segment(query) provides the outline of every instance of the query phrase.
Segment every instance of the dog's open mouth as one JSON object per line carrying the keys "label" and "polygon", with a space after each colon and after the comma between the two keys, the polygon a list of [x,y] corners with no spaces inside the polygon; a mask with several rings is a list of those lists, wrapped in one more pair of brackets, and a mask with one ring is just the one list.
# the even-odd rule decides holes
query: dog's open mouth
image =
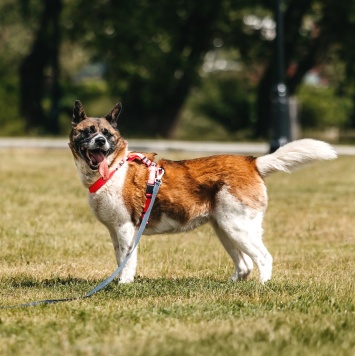
{"label": "dog's open mouth", "polygon": [[92,170],[98,170],[100,174],[105,180],[108,179],[109,175],[109,171],[108,164],[106,158],[107,151],[104,151],[100,149],[90,150],[84,147],[81,147],[81,151],[82,155]]}

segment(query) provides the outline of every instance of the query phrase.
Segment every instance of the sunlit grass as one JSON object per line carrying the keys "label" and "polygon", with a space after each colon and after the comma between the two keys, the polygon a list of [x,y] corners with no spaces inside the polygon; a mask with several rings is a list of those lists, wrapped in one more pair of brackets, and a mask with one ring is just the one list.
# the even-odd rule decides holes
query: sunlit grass
{"label": "sunlit grass", "polygon": [[[0,310],[0,354],[14,355],[234,355],[242,353],[249,355],[355,355],[355,239],[353,226],[355,213],[355,169],[352,157],[342,157],[335,161],[317,164],[292,175],[277,174],[267,179],[270,201],[264,225],[266,245],[274,258],[274,272],[272,281],[264,286],[258,283],[258,272],[254,271],[249,281],[237,283],[227,281],[233,270],[231,261],[208,225],[186,234],[144,237],[140,245],[138,276],[136,282],[130,285],[113,285],[89,299],[47,306]],[[1,154],[0,225],[0,305],[8,305],[50,298],[82,296],[115,269],[115,258],[108,233],[93,217],[87,204],[86,191],[80,184],[69,150],[2,150]]]}

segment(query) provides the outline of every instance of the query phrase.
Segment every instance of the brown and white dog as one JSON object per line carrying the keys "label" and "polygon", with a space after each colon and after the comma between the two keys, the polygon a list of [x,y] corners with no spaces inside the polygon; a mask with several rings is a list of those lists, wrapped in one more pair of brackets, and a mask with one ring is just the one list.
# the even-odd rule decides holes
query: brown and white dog
{"label": "brown and white dog", "polygon": [[[259,270],[262,284],[271,278],[272,270],[272,258],[262,241],[262,220],[267,207],[267,193],[264,179],[268,174],[278,171],[291,172],[304,165],[317,160],[329,160],[337,158],[334,149],[327,143],[310,139],[305,139],[292,142],[278,149],[275,153],[256,158],[251,156],[219,155],[189,160],[175,161],[160,159],[156,164],[166,172],[144,234],[149,235],[164,233],[174,233],[187,231],[207,222],[211,223],[222,244],[232,259],[236,270],[231,278],[235,281],[245,279],[252,270],[254,261]],[[89,203],[95,215],[108,229],[114,246],[117,262],[119,266],[132,247],[139,226],[142,210],[145,204],[145,191],[149,172],[145,165],[137,161],[128,162],[123,159],[129,154],[127,142],[122,138],[117,128],[117,121],[122,105],[117,103],[110,113],[101,118],[87,117],[79,100],[74,105],[72,127],[69,143],[82,184],[88,188],[102,177],[108,181],[94,193],[89,193]],[[120,274],[120,282],[132,282],[136,272],[137,248]],[[155,154],[147,154],[148,159],[153,160]],[[110,177],[110,173],[119,167],[118,172]]]}

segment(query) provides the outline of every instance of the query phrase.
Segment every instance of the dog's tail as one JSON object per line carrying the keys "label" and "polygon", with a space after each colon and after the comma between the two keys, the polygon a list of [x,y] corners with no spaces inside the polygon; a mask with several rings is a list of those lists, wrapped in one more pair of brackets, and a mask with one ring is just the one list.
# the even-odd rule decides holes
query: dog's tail
{"label": "dog's tail", "polygon": [[290,173],[306,165],[318,160],[331,160],[337,158],[337,155],[333,147],[326,143],[321,141],[310,139],[303,139],[291,142],[281,147],[273,153],[256,158],[256,165],[259,172],[262,177],[265,177],[270,174],[279,171],[287,172]]}

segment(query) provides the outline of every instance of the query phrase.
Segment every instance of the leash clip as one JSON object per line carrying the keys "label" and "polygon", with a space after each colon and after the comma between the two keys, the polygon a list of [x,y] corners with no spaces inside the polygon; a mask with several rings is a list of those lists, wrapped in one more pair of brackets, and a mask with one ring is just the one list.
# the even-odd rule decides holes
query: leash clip
{"label": "leash clip", "polygon": [[161,180],[165,172],[163,168],[159,168],[158,171],[157,175],[155,179],[156,182],[161,182]]}

